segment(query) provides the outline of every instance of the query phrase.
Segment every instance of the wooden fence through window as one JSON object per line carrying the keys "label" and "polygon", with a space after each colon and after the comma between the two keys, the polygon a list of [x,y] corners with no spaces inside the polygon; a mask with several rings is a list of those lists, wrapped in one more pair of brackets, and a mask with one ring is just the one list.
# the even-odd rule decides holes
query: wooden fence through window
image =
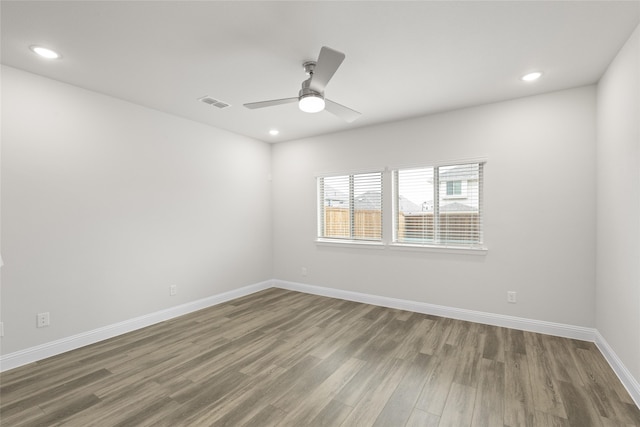
{"label": "wooden fence through window", "polygon": [[[480,241],[480,217],[478,212],[441,212],[439,215],[439,240],[445,242],[476,243]],[[434,214],[431,212],[411,214],[400,214],[398,220],[399,224],[398,231],[398,241],[410,243],[412,241],[433,241],[434,237]]]}
{"label": "wooden fence through window", "polygon": [[[382,234],[381,225],[381,210],[354,210],[354,225],[353,236],[351,236],[349,210],[345,208],[333,207],[325,207],[324,223],[325,237],[364,239],[380,239]],[[478,212],[442,212],[439,217],[440,227],[439,240],[447,242],[460,242],[471,243],[480,241],[480,218]],[[423,241],[434,241],[434,216],[432,212],[423,213],[409,214],[400,213],[398,220],[398,241],[407,243]]]}
{"label": "wooden fence through window", "polygon": [[325,233],[325,237],[330,237],[380,240],[382,235],[381,224],[381,211],[377,210],[368,210],[356,209],[354,212],[354,224],[353,237],[351,236],[349,210],[350,209],[334,207],[325,207],[325,222],[324,226]]}

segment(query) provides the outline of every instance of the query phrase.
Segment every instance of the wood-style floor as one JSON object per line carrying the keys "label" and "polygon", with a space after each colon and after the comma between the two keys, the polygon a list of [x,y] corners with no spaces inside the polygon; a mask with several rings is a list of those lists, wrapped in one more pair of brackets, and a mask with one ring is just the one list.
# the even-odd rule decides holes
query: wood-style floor
{"label": "wood-style floor", "polygon": [[270,289],[1,374],[0,417],[2,426],[193,426],[501,426],[604,426],[640,426],[640,412],[593,343],[513,330],[276,289]]}

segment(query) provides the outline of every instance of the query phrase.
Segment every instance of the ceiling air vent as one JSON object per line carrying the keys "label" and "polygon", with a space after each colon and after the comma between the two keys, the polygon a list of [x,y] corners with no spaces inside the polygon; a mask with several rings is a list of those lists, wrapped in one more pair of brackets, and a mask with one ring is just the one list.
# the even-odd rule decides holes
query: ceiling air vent
{"label": "ceiling air vent", "polygon": [[209,96],[205,96],[203,97],[198,99],[202,102],[215,107],[222,109],[226,108],[230,106],[231,105],[227,103],[213,98]]}

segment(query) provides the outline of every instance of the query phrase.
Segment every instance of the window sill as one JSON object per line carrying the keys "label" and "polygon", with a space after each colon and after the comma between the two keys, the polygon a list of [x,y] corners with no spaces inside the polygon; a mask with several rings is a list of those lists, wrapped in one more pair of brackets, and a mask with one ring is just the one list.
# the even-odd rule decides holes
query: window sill
{"label": "window sill", "polygon": [[485,247],[468,247],[446,246],[441,246],[417,245],[398,243],[393,243],[388,245],[390,249],[395,250],[418,251],[442,253],[463,254],[485,256],[489,249]]}
{"label": "window sill", "polygon": [[346,247],[372,249],[386,249],[387,247],[392,250],[442,253],[459,254],[466,254],[470,255],[483,256],[487,254],[489,248],[483,247],[465,247],[449,246],[421,245],[398,243],[392,243],[388,244],[378,241],[367,241],[331,239],[316,239],[315,243],[321,246]]}
{"label": "window sill", "polygon": [[352,247],[372,249],[384,249],[385,247],[384,243],[377,241],[365,241],[353,240],[343,239],[345,240],[337,239],[316,239],[316,244],[323,246],[348,247]]}

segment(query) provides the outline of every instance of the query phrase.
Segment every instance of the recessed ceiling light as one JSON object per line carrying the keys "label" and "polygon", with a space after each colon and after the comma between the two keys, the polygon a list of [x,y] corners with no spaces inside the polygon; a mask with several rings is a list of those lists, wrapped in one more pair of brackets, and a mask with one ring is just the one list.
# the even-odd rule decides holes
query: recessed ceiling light
{"label": "recessed ceiling light", "polygon": [[537,80],[538,79],[542,76],[542,73],[540,72],[531,72],[521,77],[521,80],[528,82]]}
{"label": "recessed ceiling light", "polygon": [[29,47],[32,51],[42,57],[49,59],[57,59],[62,58],[60,54],[50,49],[41,46],[33,45]]}
{"label": "recessed ceiling light", "polygon": [[275,136],[279,134],[279,130],[275,129],[271,129],[270,131],[269,129],[269,134],[273,136]]}

